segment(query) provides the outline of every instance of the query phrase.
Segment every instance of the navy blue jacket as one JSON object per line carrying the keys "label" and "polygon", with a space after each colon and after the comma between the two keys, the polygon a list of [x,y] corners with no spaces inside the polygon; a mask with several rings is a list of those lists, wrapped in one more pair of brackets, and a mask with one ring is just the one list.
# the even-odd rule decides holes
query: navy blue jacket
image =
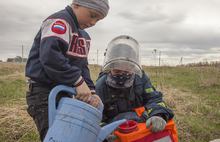
{"label": "navy blue jacket", "polygon": [[93,90],[95,89],[93,82],[91,79],[90,74],[88,67],[88,62],[87,58],[90,46],[90,38],[86,31],[80,29],[75,15],[71,7],[67,6],[65,9],[58,12],[50,16],[43,22],[41,27],[34,40],[34,42],[30,51],[28,59],[26,66],[26,76],[30,78],[34,81],[40,83],[47,85],[54,85],[62,84],[70,86],[74,85],[80,77],[83,77],[90,89]]}
{"label": "navy blue jacket", "polygon": [[172,119],[174,115],[171,109],[168,108],[164,102],[162,98],[162,93],[156,90],[152,85],[149,78],[147,76],[143,71],[143,75],[141,79],[137,74],[135,77],[135,79],[132,87],[124,89],[119,89],[113,88],[109,86],[106,84],[107,74],[105,73],[106,74],[101,73],[96,83],[96,94],[99,95],[104,104],[103,121],[107,123],[112,121],[113,118],[120,113],[132,111],[136,108],[144,106],[147,113],[147,117],[156,116],[154,115],[163,117],[166,121]]}

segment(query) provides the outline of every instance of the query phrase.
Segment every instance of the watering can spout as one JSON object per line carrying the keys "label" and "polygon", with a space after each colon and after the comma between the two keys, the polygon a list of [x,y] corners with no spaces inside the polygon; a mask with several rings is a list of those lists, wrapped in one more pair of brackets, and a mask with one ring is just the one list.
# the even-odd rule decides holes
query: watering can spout
{"label": "watering can spout", "polygon": [[98,136],[97,142],[102,142],[107,136],[111,134],[111,132],[113,132],[118,126],[126,121],[126,119],[121,119],[123,120],[119,120],[109,124],[101,128],[100,132]]}

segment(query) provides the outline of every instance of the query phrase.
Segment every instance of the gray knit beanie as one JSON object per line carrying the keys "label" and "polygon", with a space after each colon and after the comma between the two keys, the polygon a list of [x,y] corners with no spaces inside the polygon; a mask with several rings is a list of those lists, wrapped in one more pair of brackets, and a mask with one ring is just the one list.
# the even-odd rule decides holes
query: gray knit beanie
{"label": "gray knit beanie", "polygon": [[96,10],[101,13],[104,17],[107,16],[109,9],[109,7],[108,0],[73,0],[73,4],[77,4],[82,6]]}

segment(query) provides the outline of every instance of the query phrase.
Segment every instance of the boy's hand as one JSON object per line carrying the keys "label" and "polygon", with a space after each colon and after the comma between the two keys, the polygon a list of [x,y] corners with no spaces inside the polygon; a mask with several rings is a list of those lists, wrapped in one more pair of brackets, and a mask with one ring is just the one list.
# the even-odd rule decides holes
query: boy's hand
{"label": "boy's hand", "polygon": [[[164,129],[166,125],[166,121],[161,117],[157,116],[153,116],[149,118],[146,122],[146,125],[148,129],[149,127],[151,131],[154,132],[158,132],[164,130]],[[152,124],[152,128],[151,126]]]}
{"label": "boy's hand", "polygon": [[90,98],[91,94],[92,95],[90,90],[86,83],[85,84],[85,80],[81,85],[76,87],[77,95],[76,94],[76,99],[83,101],[87,103],[89,102]]}
{"label": "boy's hand", "polygon": [[92,105],[92,106],[97,108],[98,107],[101,102],[102,104],[102,102],[99,96],[94,94],[95,95],[90,96],[90,98],[88,104]]}
{"label": "boy's hand", "polygon": [[102,104],[101,98],[100,100],[99,96],[95,95],[92,95],[91,90],[90,90],[85,82],[83,82],[80,86],[76,87],[77,94],[75,98],[82,101],[87,103],[91,105],[92,105],[92,106],[97,108],[98,107],[101,102]]}

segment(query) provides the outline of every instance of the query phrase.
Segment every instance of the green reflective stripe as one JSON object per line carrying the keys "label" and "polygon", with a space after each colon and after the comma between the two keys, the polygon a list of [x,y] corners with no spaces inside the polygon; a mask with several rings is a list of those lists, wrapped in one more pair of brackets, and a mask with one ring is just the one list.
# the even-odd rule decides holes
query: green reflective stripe
{"label": "green reflective stripe", "polygon": [[152,88],[147,88],[145,89],[146,93],[150,93],[154,92],[154,89]]}
{"label": "green reflective stripe", "polygon": [[156,103],[159,105],[163,107],[166,107],[165,103],[161,102],[162,103]]}

